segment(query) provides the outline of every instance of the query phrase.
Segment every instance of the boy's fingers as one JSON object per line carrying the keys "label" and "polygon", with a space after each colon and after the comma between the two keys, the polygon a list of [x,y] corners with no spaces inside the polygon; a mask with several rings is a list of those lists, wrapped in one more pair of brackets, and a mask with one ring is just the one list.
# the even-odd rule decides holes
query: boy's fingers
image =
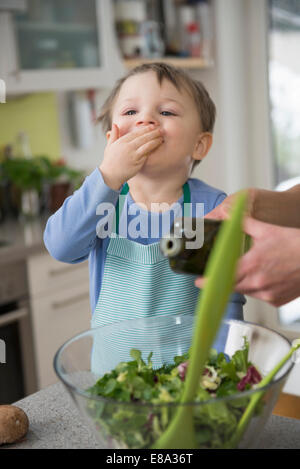
{"label": "boy's fingers", "polygon": [[146,134],[144,133],[148,133],[152,130],[154,130],[149,126],[145,126],[138,128],[123,135],[122,138],[125,142],[130,142],[137,138],[137,137]]}
{"label": "boy's fingers", "polygon": [[160,128],[153,128],[153,126],[145,126],[147,127],[137,129],[123,136],[125,142],[132,143],[136,147],[140,146],[143,142],[155,137],[161,135],[161,131]]}
{"label": "boy's fingers", "polygon": [[151,144],[151,142],[163,141],[163,138],[160,132],[156,131],[154,132],[150,132],[144,135],[139,136],[131,142],[131,144],[135,150],[139,152],[143,152],[143,149],[144,145]]}
{"label": "boy's fingers", "polygon": [[267,223],[260,221],[248,216],[247,215],[244,219],[243,224],[243,228],[244,232],[251,236],[254,240],[256,239],[263,238],[271,231],[276,229],[276,227]]}
{"label": "boy's fingers", "polygon": [[163,139],[162,137],[158,137],[153,139],[152,139],[148,142],[145,143],[138,147],[136,153],[140,156],[145,156],[145,154],[147,154],[152,151],[162,143],[163,143]]}

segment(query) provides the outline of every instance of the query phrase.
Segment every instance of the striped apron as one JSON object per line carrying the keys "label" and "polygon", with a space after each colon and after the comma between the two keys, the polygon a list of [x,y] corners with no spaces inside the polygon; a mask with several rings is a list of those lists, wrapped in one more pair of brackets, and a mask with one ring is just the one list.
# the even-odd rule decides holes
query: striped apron
{"label": "striped apron", "polygon": [[[96,328],[93,346],[91,366],[94,373],[99,376],[115,367],[119,362],[132,360],[130,353],[131,348],[139,349],[142,353],[142,357],[146,361],[149,353],[153,352],[152,360],[154,368],[160,367],[164,363],[172,363],[174,356],[186,353],[190,345],[192,330],[191,320],[186,322],[180,320],[179,315],[193,314],[196,306],[199,290],[194,284],[196,275],[174,273],[170,268],[168,259],[164,257],[160,250],[160,242],[155,242],[149,245],[144,245],[119,236],[119,222],[118,218],[119,208],[117,204],[116,213],[116,230],[115,237],[111,237],[109,242],[103,276],[101,290],[91,322],[91,327]],[[188,183],[184,183],[183,190],[185,204],[190,203],[190,191]],[[126,183],[120,195],[127,194],[129,189]],[[165,316],[174,317],[170,320],[165,321]],[[126,321],[139,318],[139,321]],[[184,209],[190,206],[184,205]]]}

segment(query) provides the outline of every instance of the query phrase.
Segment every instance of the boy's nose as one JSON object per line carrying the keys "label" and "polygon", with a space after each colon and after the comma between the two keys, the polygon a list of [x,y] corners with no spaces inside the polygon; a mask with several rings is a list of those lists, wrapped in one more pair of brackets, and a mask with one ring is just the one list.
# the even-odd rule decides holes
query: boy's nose
{"label": "boy's nose", "polygon": [[138,126],[140,126],[145,125],[143,126],[152,125],[158,125],[156,124],[158,123],[153,120],[142,120],[144,121],[139,121],[135,124]]}
{"label": "boy's nose", "polygon": [[159,125],[158,121],[152,116],[148,115],[147,117],[146,115],[142,117],[140,115],[136,122],[136,126],[143,126],[152,125],[156,126]]}

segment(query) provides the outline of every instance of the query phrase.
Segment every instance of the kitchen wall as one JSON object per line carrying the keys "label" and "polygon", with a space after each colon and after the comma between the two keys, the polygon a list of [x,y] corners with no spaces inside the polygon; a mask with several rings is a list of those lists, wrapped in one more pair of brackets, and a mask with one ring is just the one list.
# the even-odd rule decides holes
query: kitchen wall
{"label": "kitchen wall", "polygon": [[[102,161],[106,140],[99,123],[93,126],[93,136],[94,140],[91,145],[81,149],[74,140],[70,122],[70,105],[69,107],[70,94],[61,92],[57,94],[58,98],[59,120],[59,124],[61,139],[61,150],[64,157],[69,164],[77,168],[86,170],[87,173],[92,172],[100,163]],[[108,90],[97,90],[95,94],[95,104],[96,110],[100,110],[101,105],[108,93]]]}
{"label": "kitchen wall", "polygon": [[268,56],[267,51],[267,29],[268,21],[265,2],[259,0],[249,1],[229,0],[225,2],[219,1],[214,2],[215,8],[215,18],[216,40],[215,49],[216,63],[212,71],[201,73],[203,80],[216,98],[218,115],[215,136],[215,142],[212,154],[204,163],[203,172],[206,178],[219,187],[223,187],[227,192],[231,193],[242,188],[252,186],[267,188],[273,188],[272,157],[270,139],[267,65]]}
{"label": "kitchen wall", "polygon": [[9,96],[5,105],[0,106],[0,120],[1,124],[0,141],[0,146],[8,144],[15,144],[19,132],[24,131],[28,136],[30,143],[31,150],[33,155],[47,155],[51,158],[58,159],[61,153],[60,142],[60,133],[58,117],[58,101],[55,93],[38,93],[36,94],[26,94],[18,96]]}

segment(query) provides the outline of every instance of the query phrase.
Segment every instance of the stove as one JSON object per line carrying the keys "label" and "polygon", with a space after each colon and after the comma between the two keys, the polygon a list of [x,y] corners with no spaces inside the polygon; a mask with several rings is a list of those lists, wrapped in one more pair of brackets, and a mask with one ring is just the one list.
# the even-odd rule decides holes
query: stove
{"label": "stove", "polygon": [[24,397],[34,391],[34,371],[33,350],[30,319],[29,304],[29,298],[27,282],[27,273],[25,261],[17,261],[10,263],[0,264],[0,404],[10,404]]}

